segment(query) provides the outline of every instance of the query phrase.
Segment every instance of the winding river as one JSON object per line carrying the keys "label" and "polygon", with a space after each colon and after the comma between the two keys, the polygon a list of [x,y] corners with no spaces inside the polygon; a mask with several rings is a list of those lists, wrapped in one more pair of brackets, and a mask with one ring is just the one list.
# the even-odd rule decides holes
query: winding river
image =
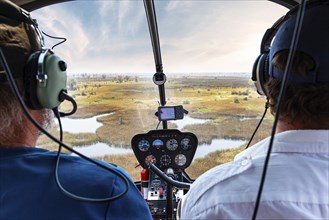
{"label": "winding river", "polygon": [[[103,114],[88,118],[73,119],[69,118],[62,118],[62,124],[63,130],[72,133],[88,132],[92,133],[96,132],[97,129],[102,126],[102,123],[98,122],[97,119],[98,118],[114,114],[115,113],[110,113],[106,114]],[[105,143],[99,142],[94,144],[78,147],[74,147],[75,150],[87,156],[92,157],[99,157],[110,154],[122,154],[133,153],[132,149],[124,148],[116,146],[110,146]],[[210,144],[202,144],[198,146],[195,156],[195,158],[201,158],[212,152],[219,150],[223,150],[238,147],[246,143],[247,142],[243,140],[221,139],[213,139]],[[185,126],[193,124],[203,124],[208,122],[212,120],[196,119],[192,118],[186,115],[183,120],[171,121],[173,123],[177,125],[177,129],[180,130],[184,128]]]}

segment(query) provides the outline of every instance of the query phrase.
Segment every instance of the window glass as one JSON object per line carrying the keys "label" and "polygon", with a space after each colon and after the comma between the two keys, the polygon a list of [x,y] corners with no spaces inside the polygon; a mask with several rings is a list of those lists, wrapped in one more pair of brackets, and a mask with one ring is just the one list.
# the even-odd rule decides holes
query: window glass
{"label": "window glass", "polygon": [[[169,121],[168,127],[195,133],[200,143],[194,161],[186,172],[194,179],[215,165],[229,161],[246,146],[264,110],[265,98],[258,95],[250,78],[253,64],[259,53],[260,43],[264,33],[278,18],[286,13],[287,9],[269,1],[155,1],[161,47],[163,68],[167,78],[165,85],[167,106],[182,105],[188,111],[183,120]],[[86,155],[117,164],[127,170],[134,180],[139,180],[140,169],[130,146],[132,137],[136,134],[162,128],[155,114],[159,105],[159,90],[152,80],[155,69],[154,59],[143,1],[73,1],[49,6],[32,12],[32,16],[37,19],[40,27],[46,34],[56,37],[65,37],[67,41],[55,47],[53,51],[68,63],[68,92],[77,100],[78,110],[76,114],[68,118],[63,118],[64,142]],[[260,140],[269,134],[272,124],[272,117],[268,114],[254,140]],[[38,142],[38,146],[54,150],[58,149],[56,144],[43,136]],[[61,41],[45,36],[46,46],[50,48]],[[70,111],[71,107],[69,103],[63,103],[60,111]],[[56,122],[51,132],[58,135],[58,126]]]}

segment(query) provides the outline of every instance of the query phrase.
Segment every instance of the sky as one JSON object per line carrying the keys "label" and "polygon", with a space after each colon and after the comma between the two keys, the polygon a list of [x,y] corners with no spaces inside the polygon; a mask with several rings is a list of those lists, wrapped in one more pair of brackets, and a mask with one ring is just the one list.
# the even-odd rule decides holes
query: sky
{"label": "sky", "polygon": [[[177,73],[239,72],[251,72],[254,61],[259,54],[260,43],[265,30],[270,27],[276,20],[287,12],[286,8],[265,0],[155,0],[155,4],[160,40],[163,68],[166,74]],[[32,12],[32,17],[38,19],[39,27],[46,33],[54,36],[67,38],[66,42],[54,48],[55,53],[68,63],[68,73],[155,73],[154,57],[143,2],[139,0],[84,0],[74,2],[67,2],[46,7]],[[47,48],[58,42],[45,36]]]}

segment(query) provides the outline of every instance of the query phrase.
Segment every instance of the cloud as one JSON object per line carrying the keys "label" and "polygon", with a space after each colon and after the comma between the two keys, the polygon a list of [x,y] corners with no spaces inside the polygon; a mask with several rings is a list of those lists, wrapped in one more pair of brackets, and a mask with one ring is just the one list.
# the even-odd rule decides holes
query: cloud
{"label": "cloud", "polygon": [[[90,43],[90,40],[82,22],[74,13],[67,8],[61,5],[57,5],[55,10],[51,8],[45,8],[36,12],[31,15],[37,19],[42,30],[51,35],[57,37],[63,37],[67,38],[67,42],[58,46],[53,50],[57,53],[68,62],[72,62],[74,59],[78,59],[82,57],[83,53]],[[58,43],[58,40],[54,40],[50,38],[45,37],[47,45],[49,48],[56,43]]]}
{"label": "cloud", "polygon": [[[116,2],[112,1],[102,1],[98,2],[99,4],[99,12],[101,17],[105,17],[108,13],[112,12],[113,7],[114,9],[114,3]],[[113,11],[114,13],[114,10]]]}
{"label": "cloud", "polygon": [[[165,70],[174,72],[181,71],[230,71],[249,71],[252,64],[259,52],[259,45],[265,29],[272,25],[276,19],[287,10],[272,3],[261,1],[155,1],[163,63]],[[57,47],[56,51],[70,63],[72,71],[101,72],[133,71],[137,72],[154,71],[154,61],[143,1],[75,1],[52,6],[36,11],[32,14],[40,20],[40,25],[46,32],[56,36],[67,36],[68,42]]]}
{"label": "cloud", "polygon": [[[265,30],[273,24],[281,15],[285,13],[286,9],[278,7],[268,7],[274,5],[268,2],[236,1],[188,1],[189,5],[184,5],[185,1],[177,1],[167,7],[171,9],[165,12],[158,17],[164,64],[172,71],[181,70],[184,65],[186,71],[193,71],[191,70],[216,72],[225,71],[251,71],[254,60],[259,53],[259,47],[261,39]],[[170,14],[170,16],[165,15]]]}

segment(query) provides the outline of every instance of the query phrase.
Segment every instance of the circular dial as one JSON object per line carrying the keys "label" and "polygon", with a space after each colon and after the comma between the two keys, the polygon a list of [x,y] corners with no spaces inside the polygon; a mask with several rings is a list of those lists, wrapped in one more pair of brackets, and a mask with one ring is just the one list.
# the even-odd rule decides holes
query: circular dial
{"label": "circular dial", "polygon": [[163,141],[159,139],[157,139],[153,141],[152,146],[156,148],[157,149],[159,149],[163,147],[164,145]]}
{"label": "circular dial", "polygon": [[161,181],[158,179],[154,179],[151,183],[151,187],[154,187],[154,189],[158,189],[161,185]]}
{"label": "circular dial", "polygon": [[175,159],[175,163],[179,166],[184,166],[186,164],[187,160],[185,155],[183,154],[180,154],[176,155]]}
{"label": "circular dial", "polygon": [[148,155],[145,159],[145,163],[148,165],[151,163],[156,164],[156,158],[152,155]]}
{"label": "circular dial", "polygon": [[185,150],[189,150],[192,146],[192,144],[191,141],[192,143],[191,139],[187,138],[185,138],[181,140],[180,144],[182,149]]}
{"label": "circular dial", "polygon": [[139,150],[144,152],[148,150],[150,146],[150,143],[146,140],[142,139],[144,140],[140,140],[138,143],[138,146]]}
{"label": "circular dial", "polygon": [[178,143],[176,139],[170,139],[166,142],[166,146],[168,150],[173,151],[177,149],[178,145]]}
{"label": "circular dial", "polygon": [[170,156],[165,154],[166,155],[162,155],[160,158],[160,164],[163,166],[167,166],[171,163],[171,159]]}

